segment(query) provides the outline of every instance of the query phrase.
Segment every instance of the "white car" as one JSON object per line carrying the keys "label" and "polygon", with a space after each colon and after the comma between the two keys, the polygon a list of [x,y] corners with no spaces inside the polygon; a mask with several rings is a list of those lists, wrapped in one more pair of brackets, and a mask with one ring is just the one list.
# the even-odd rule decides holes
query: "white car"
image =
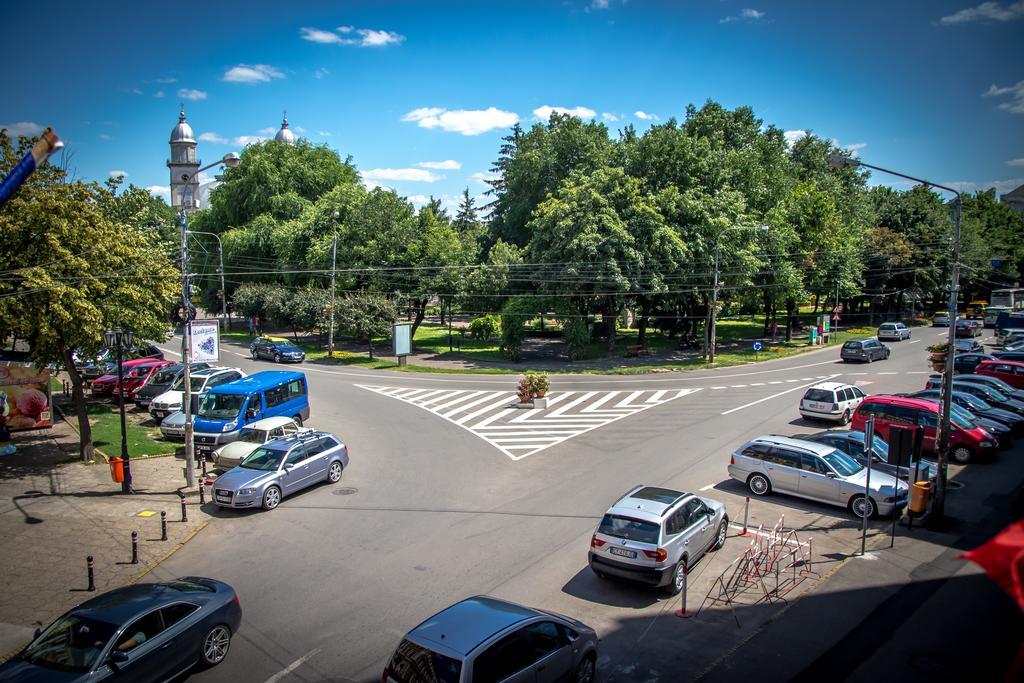
{"label": "white car", "polygon": [[[192,394],[197,395],[217,386],[231,382],[246,376],[244,372],[238,369],[215,367],[191,373],[190,380]],[[170,414],[184,409],[182,404],[184,393],[184,377],[182,374],[169,390],[155,397],[149,407],[149,413],[158,423]]]}
{"label": "white car", "polygon": [[880,340],[890,340],[901,341],[905,339],[910,339],[911,335],[911,331],[906,325],[901,322],[891,322],[889,323],[884,323],[878,328],[876,337]]}
{"label": "white car", "polygon": [[[294,436],[299,433],[312,432],[312,428],[299,426],[292,418],[282,416],[275,416],[253,422],[245,426],[241,431],[237,440],[226,444],[213,451],[212,457],[219,469],[225,470],[238,466],[243,459],[261,445],[273,439]],[[197,451],[202,450],[202,446],[197,443]]]}
{"label": "white car", "polygon": [[834,421],[844,424],[848,424],[853,413],[866,396],[858,387],[838,382],[821,382],[807,389],[800,402],[799,411],[803,418]]}

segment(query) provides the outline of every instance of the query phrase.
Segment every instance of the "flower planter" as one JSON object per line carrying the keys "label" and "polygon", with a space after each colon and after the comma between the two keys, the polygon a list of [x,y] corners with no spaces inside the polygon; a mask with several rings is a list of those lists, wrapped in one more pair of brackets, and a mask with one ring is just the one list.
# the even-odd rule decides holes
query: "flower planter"
{"label": "flower planter", "polygon": [[540,409],[547,408],[548,403],[548,399],[542,396],[534,398],[532,402],[533,408]]}

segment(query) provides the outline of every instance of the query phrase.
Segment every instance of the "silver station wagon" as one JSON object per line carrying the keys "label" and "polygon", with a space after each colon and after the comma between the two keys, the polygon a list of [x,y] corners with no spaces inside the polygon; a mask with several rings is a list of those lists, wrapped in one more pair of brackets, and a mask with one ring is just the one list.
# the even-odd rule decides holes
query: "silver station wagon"
{"label": "silver station wagon", "polygon": [[325,480],[333,484],[339,481],[349,461],[347,447],[331,434],[324,432],[312,432],[274,440],[260,446],[242,460],[239,466],[230,470],[216,479],[213,485],[213,502],[221,507],[242,508],[262,507],[267,510],[275,509],[284,497]]}
{"label": "silver station wagon", "polygon": [[682,589],[685,573],[706,551],[719,549],[726,541],[728,521],[724,505],[713,500],[666,488],[637,486],[620,499],[606,512],[592,538],[589,559],[590,567],[597,576],[603,578],[611,576],[628,579],[665,589],[672,596]]}
{"label": "silver station wagon", "polygon": [[814,500],[819,502],[846,507],[856,516],[891,515],[894,507],[903,508],[909,499],[907,483],[897,481],[892,475],[873,470],[870,477],[870,495],[865,498],[866,467],[833,446],[781,436],[764,436],[747,442],[733,453],[728,468],[731,477],[745,484],[754,495],[764,497],[775,491]]}

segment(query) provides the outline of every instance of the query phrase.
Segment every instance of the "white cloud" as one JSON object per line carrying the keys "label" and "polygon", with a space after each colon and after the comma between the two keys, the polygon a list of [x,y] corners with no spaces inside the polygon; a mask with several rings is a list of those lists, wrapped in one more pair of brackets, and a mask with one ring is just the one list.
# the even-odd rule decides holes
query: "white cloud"
{"label": "white cloud", "polygon": [[595,9],[600,10],[609,8],[609,0],[592,0],[589,9]]}
{"label": "white cloud", "polygon": [[165,92],[163,90],[159,90],[154,92],[153,97],[156,98],[162,98],[165,96]]}
{"label": "white cloud", "polygon": [[329,137],[333,136],[333,133],[329,131],[316,131],[317,135],[323,137]]}
{"label": "white cloud", "polygon": [[267,138],[263,136],[242,135],[234,138],[234,142],[236,146],[243,147],[260,142],[265,141]]}
{"label": "white cloud", "polygon": [[120,170],[114,169],[116,170],[110,170],[108,174],[109,178],[114,178],[118,177],[125,178],[129,175],[126,171]]}
{"label": "white cloud", "polygon": [[544,105],[532,111],[539,120],[548,121],[552,113],[567,114],[571,116],[583,119],[592,119],[597,115],[594,110],[584,106],[578,106],[570,108],[556,106]]}
{"label": "white cloud", "polygon": [[638,119],[648,121],[659,121],[660,119],[657,115],[638,110],[634,112],[634,116]]}
{"label": "white cloud", "polygon": [[1019,159],[1008,160],[1006,165],[1024,167],[1024,158],[1017,158]]}
{"label": "white cloud", "polygon": [[227,82],[246,83],[257,83],[268,82],[273,79],[277,79],[284,78],[284,74],[273,67],[265,64],[255,64],[251,65],[243,64],[239,64],[227,70],[222,79]]}
{"label": "white cloud", "polygon": [[263,127],[258,132],[262,135],[275,135],[278,129],[274,127]]}
{"label": "white cloud", "polygon": [[[300,29],[300,36],[303,40],[323,44],[331,44],[362,47],[381,47],[400,44],[405,40],[405,36],[392,31],[374,29],[356,28],[349,26],[340,26],[335,31],[331,31],[310,27],[304,27]],[[357,37],[351,37],[354,33]]]}
{"label": "white cloud", "polygon": [[207,92],[195,89],[182,88],[177,91],[177,96],[182,99],[197,101],[207,99]]}
{"label": "white cloud", "polygon": [[1024,113],[1024,79],[1013,85],[1004,87],[998,87],[993,84],[986,92],[982,93],[982,97],[998,97],[1009,96],[1007,101],[1000,102],[996,107],[1013,113]]}
{"label": "white cloud", "polygon": [[111,136],[107,134],[103,133],[105,134],[101,134],[97,137],[102,140],[107,141],[111,140]]}
{"label": "white cloud", "polygon": [[750,23],[759,21],[766,16],[766,12],[748,8],[743,8],[738,15],[733,15],[722,18],[719,23],[729,23],[737,21],[744,21]]}
{"label": "white cloud", "polygon": [[500,177],[500,175],[496,173],[488,171],[489,172],[476,172],[468,176],[470,180],[483,184],[487,184],[488,181],[493,181]]}
{"label": "white cloud", "polygon": [[608,112],[602,112],[601,117],[603,121],[608,122],[614,122],[619,120],[619,116],[615,114]]}
{"label": "white cloud", "polygon": [[153,80],[150,82],[161,84],[172,84],[177,82],[177,79],[172,77],[166,77],[162,78],[151,79]]}
{"label": "white cloud", "polygon": [[204,132],[199,135],[198,140],[201,141],[219,144],[228,144],[229,140],[221,136],[214,132]]}
{"label": "white cloud", "polygon": [[417,165],[424,168],[440,170],[456,170],[460,169],[462,165],[460,162],[453,160],[445,160],[443,161],[433,161],[419,162]]}
{"label": "white cloud", "polygon": [[440,128],[445,131],[458,133],[468,136],[474,136],[498,128],[506,128],[511,126],[519,120],[518,114],[498,109],[492,106],[484,110],[447,110],[440,108],[419,108],[411,111],[402,117],[402,121],[416,122],[419,127],[426,128]]}
{"label": "white cloud", "polygon": [[1013,2],[1005,6],[998,2],[989,1],[970,8],[963,9],[951,15],[942,17],[938,22],[943,25],[952,25],[977,21],[990,21],[1005,22],[1024,17],[1024,1]]}
{"label": "white cloud", "polygon": [[170,186],[153,185],[146,188],[146,189],[151,195],[161,197],[170,202]]}
{"label": "white cloud", "polygon": [[0,124],[0,129],[6,129],[8,136],[15,138],[19,136],[33,136],[38,135],[43,132],[44,128],[43,126],[34,122],[22,121],[10,124]]}
{"label": "white cloud", "polygon": [[400,181],[423,182],[431,183],[444,179],[444,175],[433,173],[429,171],[417,168],[380,168],[376,169],[370,169],[361,173],[364,180],[373,181]]}
{"label": "white cloud", "polygon": [[784,136],[787,147],[791,147],[794,143],[808,134],[806,130],[790,130],[784,132]]}
{"label": "white cloud", "polygon": [[135,87],[137,88],[130,88],[128,92],[135,95],[142,95],[143,91],[139,88]]}
{"label": "white cloud", "polygon": [[306,133],[306,129],[300,126],[296,126],[292,129],[297,133],[302,134]]}
{"label": "white cloud", "polygon": [[321,79],[331,74],[327,68],[317,68],[314,73],[314,78]]}

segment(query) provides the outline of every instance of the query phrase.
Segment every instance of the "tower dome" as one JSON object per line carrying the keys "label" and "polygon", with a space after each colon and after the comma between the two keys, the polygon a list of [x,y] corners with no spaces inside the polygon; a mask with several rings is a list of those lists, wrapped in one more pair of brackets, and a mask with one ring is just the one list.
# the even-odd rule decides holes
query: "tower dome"
{"label": "tower dome", "polygon": [[275,140],[286,143],[287,144],[294,145],[296,141],[295,135],[288,127],[287,115],[285,111],[281,128],[275,135]]}
{"label": "tower dome", "polygon": [[182,108],[179,117],[179,122],[172,131],[170,139],[170,143],[183,142],[195,143],[192,127],[186,122],[185,114]]}

